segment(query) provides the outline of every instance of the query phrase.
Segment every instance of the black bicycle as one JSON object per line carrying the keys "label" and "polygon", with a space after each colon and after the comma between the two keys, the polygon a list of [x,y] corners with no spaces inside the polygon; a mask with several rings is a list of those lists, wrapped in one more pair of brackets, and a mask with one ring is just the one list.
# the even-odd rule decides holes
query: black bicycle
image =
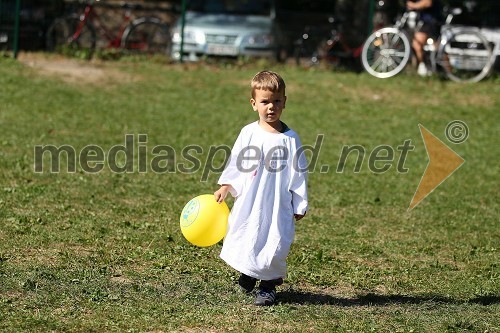
{"label": "black bicycle", "polygon": [[347,40],[342,30],[342,26],[338,19],[332,16],[328,20],[328,25],[321,27],[306,27],[301,35],[294,43],[294,57],[297,65],[316,65],[320,63],[325,63],[336,68],[342,67],[355,68],[360,68],[360,57],[362,45],[352,47]]}

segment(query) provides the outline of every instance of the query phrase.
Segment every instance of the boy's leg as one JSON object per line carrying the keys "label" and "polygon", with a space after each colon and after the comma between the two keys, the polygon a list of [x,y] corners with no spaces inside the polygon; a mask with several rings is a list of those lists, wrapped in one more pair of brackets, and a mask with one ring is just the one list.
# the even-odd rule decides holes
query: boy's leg
{"label": "boy's leg", "polygon": [[259,285],[259,288],[257,292],[254,304],[260,306],[267,306],[274,305],[276,301],[276,286],[283,284],[283,278],[272,280],[262,280]]}
{"label": "boy's leg", "polygon": [[239,278],[238,280],[238,284],[241,290],[247,293],[251,293],[256,285],[257,279],[254,278],[246,275],[242,273]]}

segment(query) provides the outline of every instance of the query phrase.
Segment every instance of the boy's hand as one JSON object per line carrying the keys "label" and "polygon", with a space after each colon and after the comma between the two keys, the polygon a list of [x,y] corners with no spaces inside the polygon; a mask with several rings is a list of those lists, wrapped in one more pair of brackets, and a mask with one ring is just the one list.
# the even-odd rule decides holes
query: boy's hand
{"label": "boy's hand", "polygon": [[215,200],[219,203],[223,202],[227,196],[228,193],[231,187],[230,185],[222,185],[219,190],[218,190],[215,192],[214,193]]}
{"label": "boy's hand", "polygon": [[294,214],[295,220],[298,221],[302,219],[306,214],[306,212],[302,215],[298,214]]}

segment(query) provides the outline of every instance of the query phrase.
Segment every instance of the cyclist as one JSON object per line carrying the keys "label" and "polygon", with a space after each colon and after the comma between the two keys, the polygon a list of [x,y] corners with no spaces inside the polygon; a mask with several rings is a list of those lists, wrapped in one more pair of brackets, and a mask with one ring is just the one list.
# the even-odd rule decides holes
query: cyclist
{"label": "cyclist", "polygon": [[412,42],[412,46],[414,50],[417,63],[417,73],[422,76],[427,76],[430,71],[424,61],[424,45],[426,44],[429,37],[435,40],[439,35],[442,22],[442,14],[441,16],[442,7],[439,0],[407,0],[406,5],[408,10],[416,11],[420,13],[421,28],[415,32]]}

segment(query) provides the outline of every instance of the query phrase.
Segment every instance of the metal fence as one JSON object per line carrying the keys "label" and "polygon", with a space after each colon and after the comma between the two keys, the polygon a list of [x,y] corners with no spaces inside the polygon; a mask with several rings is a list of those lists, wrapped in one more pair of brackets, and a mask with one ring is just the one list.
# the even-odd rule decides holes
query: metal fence
{"label": "metal fence", "polygon": [[47,27],[50,23],[60,12],[64,5],[64,0],[0,0],[0,51],[5,52],[11,52],[15,57],[20,49],[29,51],[43,49],[45,45],[44,40],[44,33]]}
{"label": "metal fence", "polygon": [[[70,13],[76,12],[84,7],[86,0],[0,0],[0,52],[5,53],[10,53],[17,55],[17,50],[30,51],[44,50],[46,46],[45,39],[45,35],[48,28],[55,18]],[[171,12],[170,7],[165,5],[179,2],[179,0],[126,0],[127,3],[132,3],[143,4],[144,10],[149,13],[153,13],[158,16],[165,16]],[[106,10],[112,14],[114,8],[119,8],[124,1],[118,0],[107,0],[96,3],[97,10]],[[168,21],[169,17],[161,17]]]}

